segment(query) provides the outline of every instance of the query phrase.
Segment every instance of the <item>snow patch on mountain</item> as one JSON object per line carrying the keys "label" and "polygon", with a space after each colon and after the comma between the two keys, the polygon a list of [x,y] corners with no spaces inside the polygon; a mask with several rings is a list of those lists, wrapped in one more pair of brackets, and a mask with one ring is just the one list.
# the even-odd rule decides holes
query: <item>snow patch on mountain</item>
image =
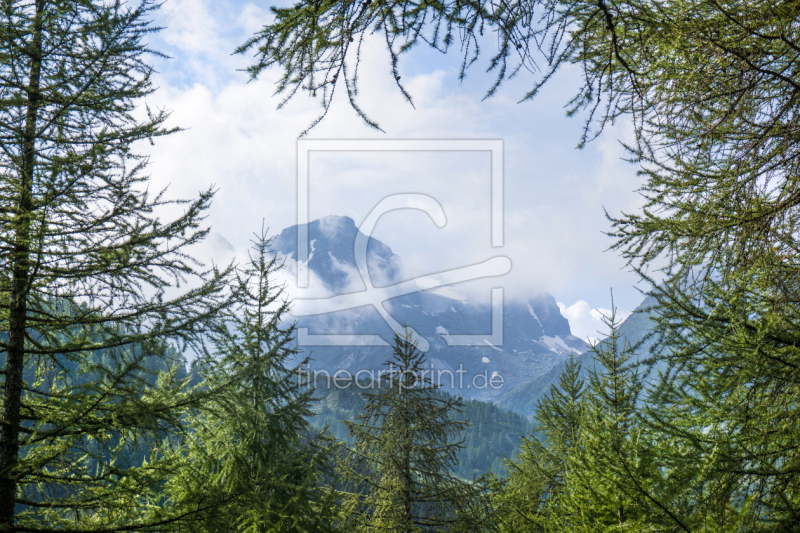
{"label": "snow patch on mountain", "polygon": [[573,348],[570,348],[564,341],[560,336],[551,337],[547,335],[540,337],[540,341],[546,345],[549,349],[561,353],[567,353],[577,351]]}
{"label": "snow patch on mountain", "polygon": [[527,304],[527,307],[531,316],[533,316],[538,323],[541,328],[544,329],[544,327],[536,314],[530,304]]}
{"label": "snow patch on mountain", "polygon": [[485,344],[487,344],[487,345],[495,350],[502,352],[503,350],[497,347],[490,342],[488,340],[484,339]]}

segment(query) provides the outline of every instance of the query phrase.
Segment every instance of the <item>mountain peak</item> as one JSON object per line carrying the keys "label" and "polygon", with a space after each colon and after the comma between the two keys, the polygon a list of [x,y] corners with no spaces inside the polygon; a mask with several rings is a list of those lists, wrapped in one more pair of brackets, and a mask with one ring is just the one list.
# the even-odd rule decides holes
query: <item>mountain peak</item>
{"label": "mountain peak", "polygon": [[327,238],[332,239],[341,233],[354,236],[357,231],[356,225],[354,220],[348,216],[328,215],[328,216],[312,221],[309,226],[318,228]]}
{"label": "mountain peak", "polygon": [[[298,228],[306,226],[309,242],[308,268],[325,284],[327,289],[336,294],[367,289],[357,267],[354,254],[354,244],[359,231],[353,219],[346,216],[329,215],[306,224],[292,226],[283,230],[274,240],[272,244],[275,251],[286,257],[297,260],[297,238]],[[370,236],[367,247],[367,264],[373,285],[377,287],[389,285],[400,281],[402,269],[400,258],[387,245]]]}

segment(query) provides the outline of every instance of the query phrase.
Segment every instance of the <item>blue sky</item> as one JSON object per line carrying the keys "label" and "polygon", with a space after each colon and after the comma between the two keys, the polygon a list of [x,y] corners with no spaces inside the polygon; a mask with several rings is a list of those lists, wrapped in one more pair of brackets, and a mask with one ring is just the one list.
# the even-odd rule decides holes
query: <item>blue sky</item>
{"label": "blue sky", "polygon": [[[628,124],[615,125],[581,151],[576,149],[583,123],[579,118],[566,118],[564,107],[578,84],[577,70],[565,70],[533,102],[517,103],[535,78],[523,73],[488,101],[481,98],[493,78],[483,73],[487,62],[476,65],[463,83],[457,80],[459,57],[418,49],[404,56],[399,68],[417,108],[407,105],[393,86],[386,52],[378,39],[364,54],[360,103],[387,133],[367,128],[342,99],[335,100],[332,113],[308,137],[318,139],[503,139],[505,155],[505,247],[495,250],[489,245],[488,206],[488,159],[480,153],[376,158],[357,153],[312,155],[310,216],[347,215],[360,223],[378,198],[398,192],[424,192],[438,199],[448,216],[448,224],[438,229],[423,213],[395,212],[383,216],[374,234],[402,257],[407,271],[415,277],[482,261],[499,253],[512,258],[512,271],[501,281],[508,294],[521,298],[542,290],[553,294],[579,337],[597,336],[597,311],[610,307],[609,291],[613,288],[616,305],[624,314],[640,303],[642,286],[614,251],[605,251],[613,242],[602,233],[610,229],[603,212],[635,211],[641,204],[635,167],[624,161],[619,139],[630,139]],[[252,232],[260,228],[262,219],[275,232],[296,223],[296,136],[320,113],[320,102],[302,95],[280,111],[275,109],[281,98],[273,96],[277,72],[269,72],[253,83],[242,71],[251,58],[231,55],[233,50],[269,19],[269,3],[232,0],[166,0],[155,21],[166,28],[150,40],[153,47],[171,56],[169,60],[156,59],[158,92],[148,98],[148,104],[172,110],[171,123],[187,130],[144,148],[153,157],[150,169],[155,186],[170,186],[170,195],[186,197],[214,184],[219,190],[207,221],[242,255]],[[456,287],[467,297],[480,299],[494,281]]]}

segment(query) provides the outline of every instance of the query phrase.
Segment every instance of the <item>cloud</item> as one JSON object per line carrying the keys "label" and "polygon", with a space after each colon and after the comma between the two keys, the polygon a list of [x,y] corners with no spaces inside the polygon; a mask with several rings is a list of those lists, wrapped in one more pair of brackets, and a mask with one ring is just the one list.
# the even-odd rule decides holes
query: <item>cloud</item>
{"label": "cloud", "polygon": [[266,25],[271,23],[274,19],[272,13],[265,9],[252,3],[247,3],[241,11],[241,13],[237,18],[237,23],[240,28],[244,30],[245,34],[249,36],[254,34],[260,30]]}
{"label": "cloud", "polygon": [[[507,286],[506,298],[525,298],[545,290],[563,301],[601,301],[612,286],[620,304],[629,309],[640,303],[640,293],[631,287],[637,280],[614,253],[604,253],[612,241],[601,233],[609,228],[603,208],[613,214],[638,209],[636,168],[619,160],[625,153],[616,139],[627,135],[627,125],[622,122],[582,150],[575,150],[582,124],[564,117],[563,106],[576,85],[576,74],[568,70],[544,90],[534,103],[516,104],[516,97],[525,93],[533,79],[520,76],[506,85],[498,97],[481,102],[487,80],[476,72],[461,84],[457,79],[458,59],[413,51],[403,57],[400,68],[416,107],[412,108],[396,90],[383,44],[376,38],[365,43],[361,68],[360,105],[388,134],[368,129],[348,106],[345,93],[339,89],[328,117],[311,134],[312,138],[399,139],[502,139],[504,143],[505,247],[491,247],[489,153],[314,153],[309,157],[311,220],[329,215],[350,215],[358,225],[382,197],[400,192],[420,192],[434,197],[444,208],[448,223],[440,229],[421,211],[403,210],[383,215],[373,234],[402,258],[406,277],[413,278],[477,263],[498,255],[510,256],[513,266],[510,275],[444,288],[451,297],[488,300],[492,286]],[[157,90],[147,103],[174,111],[169,123],[187,130],[142,148],[152,157],[153,188],[169,185],[172,197],[192,197],[210,185],[219,189],[207,221],[238,250],[246,249],[250,235],[265,219],[273,234],[297,222],[296,138],[321,112],[320,102],[301,95],[278,111],[279,97],[272,97],[279,72],[271,69],[253,83],[240,70],[251,59],[229,54],[267,20],[270,14],[249,2],[197,0],[169,0],[161,13],[162,43],[175,59],[158,65]],[[589,325],[582,334],[596,336],[597,325]]]}
{"label": "cloud", "polygon": [[[572,334],[593,344],[608,335],[608,328],[604,321],[604,317],[611,317],[611,310],[602,308],[592,308],[585,300],[580,300],[569,306],[561,302],[556,302],[562,314],[569,321]],[[630,312],[617,309],[616,320],[621,324],[630,314]]]}
{"label": "cloud", "polygon": [[170,0],[163,5],[161,14],[165,19],[167,31],[163,32],[164,39],[167,43],[190,53],[201,53],[218,52],[221,48],[220,30],[218,20],[211,13],[211,0]]}
{"label": "cloud", "polygon": [[344,226],[344,219],[336,216],[328,216],[321,219],[320,220],[319,228],[325,237],[330,239],[336,236]]}

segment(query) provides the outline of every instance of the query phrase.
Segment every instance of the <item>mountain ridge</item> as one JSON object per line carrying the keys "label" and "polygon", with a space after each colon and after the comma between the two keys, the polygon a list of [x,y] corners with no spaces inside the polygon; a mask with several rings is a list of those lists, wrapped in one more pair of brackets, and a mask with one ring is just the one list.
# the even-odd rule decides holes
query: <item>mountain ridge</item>
{"label": "mountain ridge", "polygon": [[[581,353],[589,347],[585,342],[572,335],[568,320],[563,316],[553,296],[545,292],[523,301],[509,299],[503,303],[503,344],[486,341],[476,346],[449,346],[446,341],[446,335],[492,334],[492,306],[459,301],[430,291],[420,291],[389,299],[382,304],[397,322],[411,326],[429,342],[428,356],[434,370],[443,374],[445,384],[450,377],[447,373],[463,369],[462,380],[454,392],[468,399],[498,400],[506,391],[546,373],[569,353]],[[316,346],[309,344],[300,347],[310,352],[313,361],[312,370],[332,374],[340,372],[376,371],[388,359],[393,332],[375,308],[367,306],[317,315],[297,316],[297,326],[310,342],[322,335],[376,335],[383,339],[385,346]],[[307,223],[306,228],[309,241],[308,268],[329,295],[339,295],[367,290],[356,265],[353,245],[359,230],[350,217],[330,216]],[[406,281],[401,260],[388,245],[370,236],[367,242],[367,267],[374,286],[386,286]],[[295,225],[285,229],[272,240],[273,249],[290,264],[297,261],[297,237],[300,226]],[[497,389],[481,385],[496,375],[503,377],[503,386]]]}

